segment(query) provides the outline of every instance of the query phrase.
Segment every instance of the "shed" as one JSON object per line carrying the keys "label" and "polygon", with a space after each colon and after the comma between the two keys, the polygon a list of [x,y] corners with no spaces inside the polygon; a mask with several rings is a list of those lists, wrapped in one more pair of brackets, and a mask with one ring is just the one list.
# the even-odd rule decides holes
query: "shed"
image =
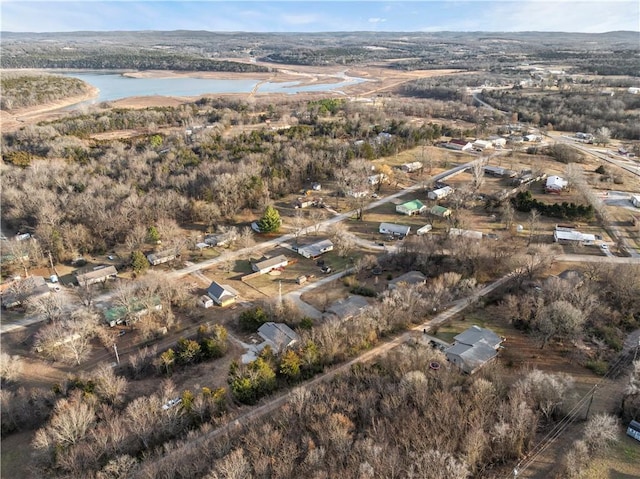
{"label": "shed", "polygon": [[431,231],[432,230],[432,226],[431,224],[427,224],[416,230],[416,234],[420,236],[421,236]]}
{"label": "shed", "polygon": [[437,205],[434,205],[430,210],[430,214],[436,216],[445,218],[450,216],[451,214],[451,210],[445,207]]}
{"label": "shed", "polygon": [[288,259],[284,255],[280,255],[273,258],[268,259],[252,264],[252,270],[261,274],[265,274],[275,269],[287,267],[288,263]]}
{"label": "shed", "polygon": [[396,236],[399,236],[403,237],[408,235],[410,231],[411,227],[410,226],[388,223],[381,223],[379,227],[379,232],[382,234],[388,234]]}
{"label": "shed", "polygon": [[482,140],[478,139],[471,144],[474,149],[478,149],[482,150],[486,149],[494,147],[493,146],[493,142],[492,142],[488,140]]}
{"label": "shed", "polygon": [[80,286],[86,286],[97,283],[102,282],[106,282],[108,279],[117,277],[117,271],[115,267],[111,265],[111,266],[102,265],[93,269],[93,270],[85,273],[77,274],[76,279]]}
{"label": "shed", "polygon": [[404,284],[404,285],[411,286],[409,285],[424,284],[426,281],[426,277],[419,271],[410,271],[392,280],[388,284],[388,289],[393,290]]}
{"label": "shed", "polygon": [[262,324],[258,330],[258,335],[271,345],[275,351],[279,352],[293,345],[299,341],[299,335],[286,325],[287,324],[281,323],[267,322]]}
{"label": "shed", "polygon": [[203,295],[199,297],[198,302],[199,305],[207,309],[213,307],[214,303],[214,301],[207,295]]}
{"label": "shed", "polygon": [[315,258],[325,253],[333,250],[334,248],[332,241],[327,239],[327,240],[320,241],[312,244],[301,247],[298,249],[298,253],[306,258]]}
{"label": "shed", "polygon": [[421,214],[427,210],[427,208],[421,201],[416,199],[402,204],[396,205],[396,212],[410,216],[414,215]]}
{"label": "shed", "polygon": [[224,307],[234,303],[239,294],[231,287],[227,285],[220,284],[215,281],[213,281],[207,290],[207,295],[217,304]]}
{"label": "shed", "polygon": [[472,144],[469,142],[465,140],[461,139],[451,139],[450,141],[444,144],[445,147],[451,149],[461,151],[466,151],[472,149]]}
{"label": "shed", "polygon": [[453,188],[449,186],[444,186],[446,187],[441,188],[428,192],[427,197],[432,200],[437,200],[442,199],[448,196],[454,192]]}

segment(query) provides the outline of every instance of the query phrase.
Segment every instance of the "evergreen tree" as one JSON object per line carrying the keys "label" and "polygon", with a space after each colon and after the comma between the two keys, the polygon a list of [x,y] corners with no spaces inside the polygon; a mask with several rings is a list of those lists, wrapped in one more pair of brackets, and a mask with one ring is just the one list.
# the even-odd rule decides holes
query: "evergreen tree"
{"label": "evergreen tree", "polygon": [[270,233],[278,231],[278,230],[281,225],[281,219],[279,214],[277,210],[271,206],[267,206],[263,216],[257,223],[261,233]]}
{"label": "evergreen tree", "polygon": [[131,255],[131,263],[134,273],[139,274],[147,270],[149,266],[149,262],[145,256],[141,251],[134,251]]}

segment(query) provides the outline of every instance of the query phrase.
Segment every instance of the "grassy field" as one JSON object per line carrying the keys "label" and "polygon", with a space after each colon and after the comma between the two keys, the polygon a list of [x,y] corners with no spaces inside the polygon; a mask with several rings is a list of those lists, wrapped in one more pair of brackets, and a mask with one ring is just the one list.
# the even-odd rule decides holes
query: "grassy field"
{"label": "grassy field", "polygon": [[605,478],[616,479],[636,479],[640,477],[640,442],[626,435],[626,427],[621,426],[617,442],[610,448],[600,453],[594,460],[584,475],[584,479],[601,479]]}

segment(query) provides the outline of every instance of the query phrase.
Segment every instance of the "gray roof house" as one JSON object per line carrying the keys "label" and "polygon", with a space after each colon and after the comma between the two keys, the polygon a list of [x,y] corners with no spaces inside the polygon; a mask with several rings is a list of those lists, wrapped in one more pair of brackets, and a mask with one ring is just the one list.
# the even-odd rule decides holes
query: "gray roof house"
{"label": "gray roof house", "polygon": [[360,315],[368,305],[368,303],[364,297],[355,295],[335,302],[329,306],[323,314],[323,319],[338,319],[344,321],[351,319]]}
{"label": "gray roof house", "polygon": [[106,282],[108,279],[117,277],[117,271],[115,267],[111,265],[109,266],[104,265],[95,268],[91,271],[85,273],[77,274],[76,279],[80,286],[86,286],[97,283],[102,282]]}
{"label": "gray roof house", "polygon": [[379,230],[380,234],[390,234],[396,236],[406,236],[410,233],[411,227],[409,226],[382,222],[384,223],[380,223]]}
{"label": "gray roof house", "polygon": [[278,256],[258,262],[252,264],[252,270],[259,273],[264,274],[268,273],[274,269],[287,267],[288,263],[288,259],[283,255],[278,255]]}
{"label": "gray roof house", "polygon": [[18,282],[12,283],[12,285],[6,292],[2,294],[2,306],[8,309],[18,306],[30,300],[36,300],[47,296],[51,294],[51,291],[42,276],[30,276]]}
{"label": "gray roof house", "polygon": [[327,239],[308,245],[299,248],[298,253],[306,258],[315,258],[325,253],[333,250],[334,248],[332,241]]}
{"label": "gray roof house", "polygon": [[497,350],[503,341],[503,339],[490,330],[475,325],[454,337],[454,344],[444,351],[448,360],[457,366],[465,373],[472,374],[492,359],[497,356]]}
{"label": "gray roof house", "polygon": [[408,285],[423,284],[426,282],[426,277],[419,271],[410,271],[392,280],[388,284],[388,288],[393,290],[402,284]]}
{"label": "gray roof house", "polygon": [[220,284],[215,281],[213,281],[207,290],[207,295],[217,304],[221,306],[225,306],[234,302],[238,296],[238,292],[228,285]]}
{"label": "gray roof house", "polygon": [[279,352],[293,345],[299,341],[299,336],[290,328],[286,324],[282,323],[267,322],[262,324],[258,330],[258,335],[271,345],[273,349]]}

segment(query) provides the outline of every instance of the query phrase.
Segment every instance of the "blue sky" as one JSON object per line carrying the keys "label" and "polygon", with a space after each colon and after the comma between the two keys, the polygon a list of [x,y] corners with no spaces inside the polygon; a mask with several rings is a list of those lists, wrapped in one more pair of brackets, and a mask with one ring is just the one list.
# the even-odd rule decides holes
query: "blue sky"
{"label": "blue sky", "polygon": [[313,1],[219,1],[211,0],[189,1],[103,1],[87,0],[75,2],[62,1],[0,0],[1,31],[28,32],[57,32],[87,30],[107,31],[112,30],[197,30],[220,31],[276,32],[373,31],[541,31],[600,32],[619,30],[640,30],[640,1],[582,0],[456,1],[452,0],[428,1],[339,1],[335,0]]}

